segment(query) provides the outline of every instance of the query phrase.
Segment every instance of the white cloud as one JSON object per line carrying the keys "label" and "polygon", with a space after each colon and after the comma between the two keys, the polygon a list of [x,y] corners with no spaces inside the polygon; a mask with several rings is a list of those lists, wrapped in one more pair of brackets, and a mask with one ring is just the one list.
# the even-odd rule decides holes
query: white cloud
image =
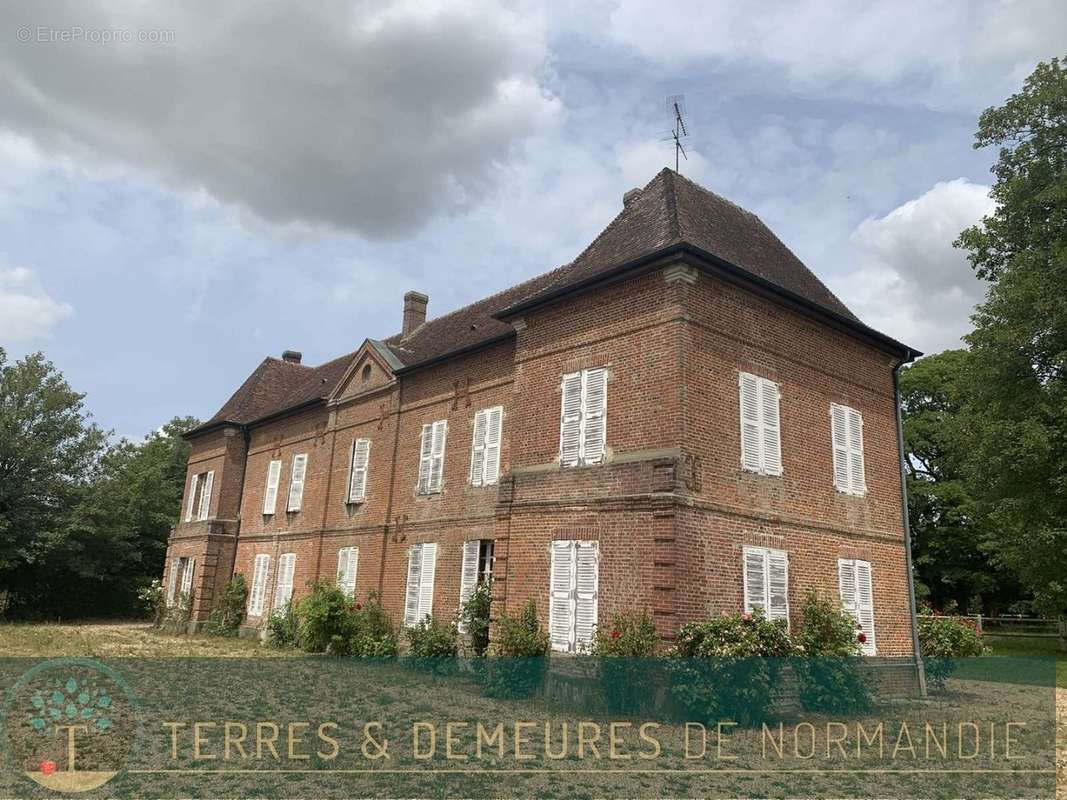
{"label": "white cloud", "polygon": [[0,341],[16,341],[37,338],[47,335],[53,326],[73,313],[73,307],[66,303],[57,301],[45,292],[35,274],[25,267],[0,268]]}
{"label": "white cloud", "polygon": [[858,269],[832,282],[839,295],[865,323],[927,353],[961,345],[960,337],[970,329],[969,318],[975,304],[984,297],[984,286],[974,275],[964,253],[951,245],[961,231],[991,212],[995,205],[988,195],[989,187],[959,179],[938,183],[918,198],[905,203],[880,218],[867,218],[853,231],[850,240],[857,253]]}

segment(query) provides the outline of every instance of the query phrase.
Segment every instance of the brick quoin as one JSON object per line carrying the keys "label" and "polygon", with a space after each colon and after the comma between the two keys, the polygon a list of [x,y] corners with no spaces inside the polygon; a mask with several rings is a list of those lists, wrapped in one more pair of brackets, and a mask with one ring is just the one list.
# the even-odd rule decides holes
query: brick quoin
{"label": "brick quoin", "polygon": [[[878,655],[913,655],[913,621],[893,370],[916,353],[860,324],[754,217],[667,170],[645,187],[595,243],[572,264],[445,317],[429,320],[383,342],[367,339],[358,350],[318,368],[268,358],[214,419],[192,432],[186,493],[195,474],[215,470],[208,520],[178,522],[170,537],[166,571],[181,557],[197,558],[192,617],[203,623],[230,575],[241,572],[251,586],[255,555],[271,555],[263,615],[246,620],[250,628],[262,627],[272,607],[280,554],[295,552],[294,601],[317,579],[334,580],[340,548],[358,547],[357,600],[377,592],[396,622],[403,619],[409,546],[427,541],[439,544],[432,614],[446,620],[458,612],[463,542],[472,539],[495,539],[493,618],[534,601],[543,622],[548,618],[550,543],[564,538],[599,541],[599,622],[606,625],[616,612],[646,609],[667,644],[681,625],[743,608],[742,547],[773,546],[789,554],[789,605],[793,625],[809,588],[838,594],[837,559],[856,558],[871,562]],[[561,375],[594,366],[608,369],[606,459],[599,465],[561,469],[559,462]],[[739,372],[766,377],[779,385],[783,474],[767,477],[741,470]],[[839,492],[833,484],[830,403],[849,405],[862,413],[867,493],[858,497]],[[497,404],[504,408],[499,480],[495,486],[469,485],[474,413]],[[440,420],[448,423],[441,493],[417,496],[421,426]],[[659,192],[680,245],[699,238],[700,248],[648,246],[642,264],[612,243],[647,237]],[[350,450],[356,438],[372,442],[364,503],[347,503]],[[302,508],[285,511],[293,456],[308,455]],[[261,513],[270,461],[282,461],[276,512]],[[720,241],[694,223],[705,203],[716,203],[706,224]]]}

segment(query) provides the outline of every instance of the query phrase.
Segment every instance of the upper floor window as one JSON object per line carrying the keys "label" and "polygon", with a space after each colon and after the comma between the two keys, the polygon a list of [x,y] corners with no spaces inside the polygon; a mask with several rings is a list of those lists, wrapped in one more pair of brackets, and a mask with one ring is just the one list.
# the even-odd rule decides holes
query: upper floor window
{"label": "upper floor window", "polygon": [[362,503],[365,499],[367,478],[369,463],[370,439],[357,439],[353,442],[351,453],[347,503],[351,504]]}
{"label": "upper floor window", "polygon": [[442,484],[445,443],[447,432],[447,420],[440,420],[422,426],[419,472],[416,494],[427,494],[440,493]]}
{"label": "upper floor window", "polygon": [[499,472],[502,431],[502,406],[479,410],[475,416],[472,440],[472,452],[470,472],[470,483],[474,486],[492,485],[497,482]]}
{"label": "upper floor window", "polygon": [[561,382],[561,411],[560,464],[565,467],[600,463],[604,458],[606,438],[607,368],[594,368],[564,375]]}
{"label": "upper floor window", "polygon": [[272,460],[269,465],[264,494],[263,515],[274,515],[276,508],[282,464],[281,460]]}
{"label": "upper floor window", "polygon": [[853,408],[831,403],[831,422],[833,457],[834,486],[840,491],[856,495],[866,494],[864,455],[863,450],[863,422],[861,414]]}
{"label": "upper floor window", "polygon": [[209,514],[214,472],[210,471],[193,475],[190,484],[185,517],[185,521],[200,520],[206,520]]}
{"label": "upper floor window", "polygon": [[779,408],[780,391],[777,383],[742,371],[739,377],[741,435],[741,463],[744,470],[767,475],[782,475]]}
{"label": "upper floor window", "polygon": [[296,454],[293,459],[288,498],[287,505],[287,511],[292,512],[299,511],[302,506],[302,498],[304,489],[308,456],[307,454]]}

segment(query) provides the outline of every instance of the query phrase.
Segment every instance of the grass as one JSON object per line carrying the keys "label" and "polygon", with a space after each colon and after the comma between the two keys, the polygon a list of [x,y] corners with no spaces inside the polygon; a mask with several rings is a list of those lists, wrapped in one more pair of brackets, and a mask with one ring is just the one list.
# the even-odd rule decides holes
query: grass
{"label": "grass", "polygon": [[1006,637],[987,634],[982,638],[991,651],[991,655],[1017,658],[1026,657],[1054,657],[1056,661],[1056,686],[1061,689],[1067,689],[1067,651],[1060,649],[1059,640],[1039,637]]}

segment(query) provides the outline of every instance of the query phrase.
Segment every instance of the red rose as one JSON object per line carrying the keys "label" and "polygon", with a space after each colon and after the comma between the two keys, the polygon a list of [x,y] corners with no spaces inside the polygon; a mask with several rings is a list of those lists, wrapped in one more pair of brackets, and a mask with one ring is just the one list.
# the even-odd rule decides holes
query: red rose
{"label": "red rose", "polygon": [[862,632],[860,632],[857,637],[858,641],[861,643],[865,643],[867,639],[866,634]]}
{"label": "red rose", "polygon": [[358,601],[355,605],[355,609],[358,611],[362,609],[362,603],[358,603]]}
{"label": "red rose", "polygon": [[752,621],[754,616],[750,613],[746,612],[743,616],[744,621]]}
{"label": "red rose", "polygon": [[613,639],[617,639],[619,638],[621,634],[619,630],[617,629],[613,629],[611,633],[611,638]]}
{"label": "red rose", "polygon": [[40,770],[42,774],[46,775],[50,775],[55,772],[56,768],[55,762],[51,760],[45,760],[40,763]]}

